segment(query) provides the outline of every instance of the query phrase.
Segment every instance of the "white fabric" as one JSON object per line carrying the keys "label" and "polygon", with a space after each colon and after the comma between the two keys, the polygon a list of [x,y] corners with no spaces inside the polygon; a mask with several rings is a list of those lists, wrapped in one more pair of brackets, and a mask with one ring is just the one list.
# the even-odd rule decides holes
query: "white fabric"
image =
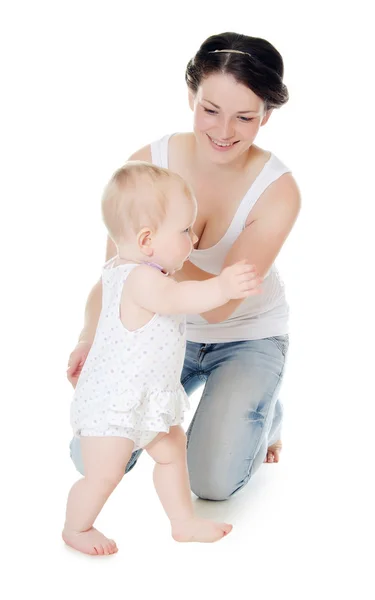
{"label": "white fabric", "polygon": [[186,346],[185,317],[180,315],[156,315],[143,327],[131,332],[126,329],[120,320],[120,303],[124,282],[136,264],[113,266],[113,259],[104,266],[102,273],[103,293],[103,305],[94,342],[83,368],[77,384],[71,408],[71,422],[75,435],[94,436],[119,436],[129,438],[135,442],[135,449],[145,447],[160,432],[168,432],[170,426],[180,424],[183,420],[183,412],[188,409],[188,400],[180,381]]}
{"label": "white fabric", "polygon": [[[284,291],[284,285],[275,266],[273,264],[262,284],[262,294],[245,299],[228,320],[215,324],[210,324],[199,315],[187,315],[187,339],[194,342],[203,343],[215,343],[259,339],[288,334],[288,324],[289,310]],[[226,256],[234,243],[244,229],[248,215],[263,192],[275,181],[284,174],[291,171],[272,153],[269,159],[241,202],[227,231],[217,244],[207,249],[193,251],[190,257],[191,262],[204,271],[215,274],[220,273]],[[157,166],[168,168],[168,149],[170,134],[151,144],[152,162]]]}

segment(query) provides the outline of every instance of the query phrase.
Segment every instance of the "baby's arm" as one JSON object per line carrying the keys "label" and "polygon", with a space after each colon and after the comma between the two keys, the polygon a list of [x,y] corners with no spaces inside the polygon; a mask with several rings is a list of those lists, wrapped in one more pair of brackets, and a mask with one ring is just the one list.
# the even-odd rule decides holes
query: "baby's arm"
{"label": "baby's arm", "polygon": [[154,313],[163,314],[198,314],[213,309],[226,303],[231,299],[238,299],[259,293],[260,278],[258,277],[254,267],[242,261],[224,269],[220,275],[204,281],[189,281],[178,283],[170,277],[166,277],[159,271],[148,266],[143,265],[133,270],[127,281],[127,291],[131,299],[139,306]]}

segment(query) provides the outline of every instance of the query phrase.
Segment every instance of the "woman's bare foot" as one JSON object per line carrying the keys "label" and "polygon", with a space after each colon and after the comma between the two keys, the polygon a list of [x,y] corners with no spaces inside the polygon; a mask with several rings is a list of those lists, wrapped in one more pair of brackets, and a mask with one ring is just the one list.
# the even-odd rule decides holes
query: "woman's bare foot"
{"label": "woman's bare foot", "polygon": [[280,453],[282,448],[282,444],[281,440],[278,440],[277,442],[269,447],[268,448],[266,457],[264,461],[264,463],[278,463],[280,458]]}
{"label": "woman's bare foot", "polygon": [[86,532],[76,532],[65,528],[62,533],[62,537],[65,543],[75,549],[81,552],[92,555],[108,555],[116,553],[118,550],[116,544],[113,540],[107,538],[93,527]]}
{"label": "woman's bare foot", "polygon": [[172,521],[172,536],[175,541],[182,542],[215,542],[222,538],[231,532],[233,526],[225,523],[217,523],[204,519],[194,517],[188,520]]}

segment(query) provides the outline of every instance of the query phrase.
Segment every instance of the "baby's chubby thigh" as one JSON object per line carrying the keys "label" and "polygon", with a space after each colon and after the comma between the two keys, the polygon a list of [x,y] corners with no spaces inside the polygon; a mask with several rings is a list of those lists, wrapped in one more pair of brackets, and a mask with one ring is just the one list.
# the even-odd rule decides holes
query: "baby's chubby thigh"
{"label": "baby's chubby thigh", "polygon": [[87,436],[81,435],[80,442],[83,468],[86,479],[96,480],[102,485],[109,488],[114,488],[121,480],[124,475],[126,466],[129,460],[134,447],[134,442],[128,438],[113,436]]}
{"label": "baby's chubby thigh", "polygon": [[163,464],[174,462],[186,457],[186,446],[187,442],[186,435],[183,429],[180,425],[175,426],[171,426],[168,433],[160,433],[144,448],[156,462]]}
{"label": "baby's chubby thigh", "polygon": [[[85,475],[85,468],[83,459],[82,446],[82,442],[83,436],[81,437],[76,435],[72,439],[70,443],[70,456],[74,465],[77,470],[81,475]],[[133,455],[136,456],[141,453],[141,450],[137,450],[136,452],[133,452]],[[130,459],[124,470],[124,474],[128,470]],[[131,440],[128,440],[131,444]]]}
{"label": "baby's chubby thigh", "polygon": [[[164,462],[168,463],[186,457],[186,435],[181,425],[170,427],[169,432],[162,432],[158,433],[153,437],[150,431],[148,432],[153,439],[143,447],[156,462]],[[83,450],[84,440],[90,439],[91,436],[74,436],[70,443],[70,456],[78,472],[83,475],[87,474]],[[123,471],[124,475],[133,452],[130,452]],[[130,440],[125,440],[131,444],[133,451],[134,443]],[[108,437],[102,439],[122,439],[120,438]],[[134,454],[139,454],[142,450],[138,450]],[[148,436],[144,435],[145,441]]]}
{"label": "baby's chubby thigh", "polygon": [[134,442],[126,438],[111,436],[74,436],[70,443],[70,456],[77,471],[83,475],[88,475],[88,468],[94,467],[93,460],[99,451],[98,461],[96,465],[96,472],[99,473],[105,468],[108,473],[108,460],[115,470],[120,469],[124,463],[125,465],[122,475],[123,475],[133,450]]}

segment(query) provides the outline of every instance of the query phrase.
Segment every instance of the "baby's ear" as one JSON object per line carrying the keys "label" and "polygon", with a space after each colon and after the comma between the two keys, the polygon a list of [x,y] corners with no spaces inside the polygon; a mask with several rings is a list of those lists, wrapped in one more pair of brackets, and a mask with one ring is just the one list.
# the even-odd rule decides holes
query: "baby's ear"
{"label": "baby's ear", "polygon": [[140,251],[149,257],[153,256],[152,241],[152,232],[149,228],[143,227],[137,235],[137,241]]}

